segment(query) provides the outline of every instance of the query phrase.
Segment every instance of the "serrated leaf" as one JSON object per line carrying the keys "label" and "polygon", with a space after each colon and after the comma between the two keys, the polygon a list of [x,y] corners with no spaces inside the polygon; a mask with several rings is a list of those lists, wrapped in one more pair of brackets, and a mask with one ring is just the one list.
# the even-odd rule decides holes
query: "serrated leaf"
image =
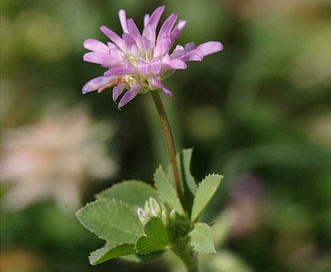
{"label": "serrated leaf", "polygon": [[155,171],[154,175],[154,179],[156,188],[157,188],[157,192],[161,200],[166,203],[169,207],[175,210],[178,214],[183,215],[184,211],[176,192],[175,188],[172,186],[167,176],[163,170],[161,166]]}
{"label": "serrated leaf", "polygon": [[211,174],[213,175],[208,175],[199,185],[193,203],[191,215],[191,222],[195,222],[207,206],[210,201],[214,195],[216,191],[220,185],[223,178],[223,176],[215,174]]}
{"label": "serrated leaf", "polygon": [[193,196],[196,194],[197,189],[197,185],[194,178],[191,173],[190,169],[191,165],[191,160],[193,149],[185,149],[181,151],[181,152],[177,154],[177,161],[179,165],[180,171],[182,176],[182,180],[185,180],[186,187],[189,189]]}
{"label": "serrated leaf", "polygon": [[113,244],[111,245],[107,243],[105,246],[90,253],[89,260],[92,265],[96,265],[104,262],[108,260],[122,256],[134,254],[135,252],[135,245],[133,244],[125,244],[115,245]]}
{"label": "serrated leaf", "polygon": [[216,252],[215,248],[215,244],[213,236],[212,229],[207,224],[198,222],[194,224],[194,226],[193,230],[189,233],[190,241],[194,251],[198,253],[212,253]]}
{"label": "serrated leaf", "polygon": [[109,241],[113,244],[134,243],[139,237],[143,235],[143,226],[139,220],[137,214],[132,211],[126,204],[118,200],[100,199],[88,204],[77,212],[76,215],[82,225],[102,239]]}
{"label": "serrated leaf", "polygon": [[146,254],[157,251],[163,250],[167,247],[170,242],[168,237],[167,230],[161,219],[160,219],[156,217],[152,217],[146,224],[144,229],[145,235],[140,237],[137,242],[136,245],[136,249],[138,253],[142,254]]}
{"label": "serrated leaf", "polygon": [[114,198],[125,202],[131,206],[135,209],[139,207],[144,207],[146,201],[151,197],[157,199],[158,197],[156,190],[150,185],[142,181],[134,180],[128,180],[114,185],[98,194],[97,197],[99,199],[103,198],[110,199]]}

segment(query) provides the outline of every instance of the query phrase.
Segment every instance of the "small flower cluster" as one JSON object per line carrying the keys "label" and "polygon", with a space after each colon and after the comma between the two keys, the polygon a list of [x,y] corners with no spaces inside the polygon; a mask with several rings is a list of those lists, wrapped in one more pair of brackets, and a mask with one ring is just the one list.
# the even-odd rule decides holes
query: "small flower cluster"
{"label": "small flower cluster", "polygon": [[81,193],[87,182],[86,177],[93,178],[108,178],[116,172],[117,168],[115,161],[106,154],[107,139],[112,135],[113,128],[108,124],[100,123],[93,123],[85,108],[75,108],[69,111],[53,106],[38,121],[26,126],[4,131],[1,154],[0,171],[0,181],[10,188],[7,193],[3,195],[2,200],[3,207],[9,210],[21,210],[34,203],[45,199],[54,198],[60,208],[70,211],[76,209],[80,204]]}
{"label": "small flower cluster", "polygon": [[146,14],[144,18],[144,28],[141,34],[132,18],[128,19],[124,10],[119,10],[119,18],[123,31],[122,38],[106,26],[101,26],[100,30],[112,41],[105,44],[97,40],[91,39],[85,40],[84,47],[92,52],[85,53],[83,59],[88,62],[99,64],[107,68],[107,70],[104,75],[91,80],[84,85],[82,90],[84,94],[96,90],[100,92],[108,88],[113,88],[113,99],[115,103],[118,102],[118,107],[121,108],[139,94],[153,90],[160,89],[168,96],[172,95],[171,91],[165,88],[161,82],[171,71],[178,70],[182,70],[187,68],[186,61],[202,61],[203,57],[222,50],[223,46],[220,42],[210,41],[197,46],[193,42],[188,43],[184,46],[177,45],[171,54],[170,51],[185,25],[187,21],[181,20],[175,25],[177,18],[177,14],[172,14],[165,20],[160,29],[158,35],[156,32],[157,26],[165,7],[161,6],[156,9],[151,15]]}
{"label": "small flower cluster", "polygon": [[137,209],[138,218],[144,226],[149,219],[153,217],[157,217],[160,218],[165,226],[168,226],[170,221],[174,221],[175,217],[176,217],[175,212],[174,210],[169,211],[169,210],[163,203],[159,204],[154,198],[150,197],[145,203],[144,209],[140,208]]}

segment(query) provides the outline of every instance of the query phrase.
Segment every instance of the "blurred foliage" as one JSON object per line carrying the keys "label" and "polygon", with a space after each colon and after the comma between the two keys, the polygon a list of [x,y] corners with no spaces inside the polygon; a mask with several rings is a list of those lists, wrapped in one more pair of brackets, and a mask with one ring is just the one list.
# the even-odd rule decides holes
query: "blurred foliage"
{"label": "blurred foliage", "polygon": [[[327,0],[264,1],[260,0],[181,0],[177,1],[117,0],[75,0],[69,1],[1,0],[1,97],[0,118],[2,130],[13,129],[32,123],[39,118],[47,106],[55,102],[69,108],[83,104],[89,107],[94,119],[113,123],[116,128],[115,135],[109,143],[109,155],[116,158],[120,169],[115,177],[88,187],[84,195],[84,201],[90,201],[95,193],[122,179],[133,179],[151,180],[153,171],[161,160],[164,165],[167,158],[162,135],[149,95],[141,96],[122,110],[117,110],[113,105],[110,93],[81,95],[81,87],[88,80],[100,74],[103,69],[82,61],[84,38],[94,38],[106,41],[98,29],[102,23],[120,32],[117,13],[120,8],[126,9],[128,16],[135,18],[138,25],[142,26],[142,16],[160,4],[167,5],[166,14],[174,12],[188,22],[179,40],[181,44],[191,41],[221,40],[224,44],[225,51],[205,59],[203,63],[190,63],[187,71],[179,72],[167,80],[167,87],[175,93],[173,98],[164,97],[171,119],[178,149],[191,146],[195,148],[192,173],[200,179],[210,171],[222,173],[225,177],[222,189],[205,216],[209,220],[222,216],[224,224],[219,225],[227,232],[220,238],[218,258],[210,259],[207,271],[279,271],[325,272],[331,269],[331,52],[331,3]],[[53,202],[45,201],[15,213],[1,209],[1,271],[7,272],[52,271],[167,271],[164,260],[143,265],[138,265],[118,260],[94,267],[88,266],[87,255],[90,250],[100,246],[95,238],[83,229],[72,215],[59,210]],[[253,179],[262,192],[256,193],[253,186],[242,189],[241,184],[250,184]],[[166,256],[173,264],[172,271],[181,271],[173,257]],[[1,195],[11,188],[1,185]]]}

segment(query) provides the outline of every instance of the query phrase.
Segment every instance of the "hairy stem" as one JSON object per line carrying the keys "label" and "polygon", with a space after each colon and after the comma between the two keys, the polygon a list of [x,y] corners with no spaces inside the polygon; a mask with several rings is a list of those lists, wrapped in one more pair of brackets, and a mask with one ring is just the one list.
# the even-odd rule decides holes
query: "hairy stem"
{"label": "hairy stem", "polygon": [[176,155],[174,143],[169,123],[163,104],[159,95],[158,91],[156,90],[151,92],[153,100],[160,118],[161,123],[164,133],[166,141],[169,156],[172,167],[176,188],[177,194],[183,206],[184,206],[184,203],[183,196],[180,183],[179,174],[176,161]]}

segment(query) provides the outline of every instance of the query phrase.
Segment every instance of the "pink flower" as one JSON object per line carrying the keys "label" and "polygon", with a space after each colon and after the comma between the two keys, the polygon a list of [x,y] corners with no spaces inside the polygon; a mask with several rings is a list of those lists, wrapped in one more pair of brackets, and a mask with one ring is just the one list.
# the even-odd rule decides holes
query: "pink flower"
{"label": "pink flower", "polygon": [[177,45],[171,54],[170,51],[185,25],[187,21],[181,20],[175,25],[177,18],[177,14],[171,14],[164,22],[160,28],[158,36],[156,32],[157,26],[165,7],[161,6],[156,9],[151,15],[145,15],[144,20],[144,28],[141,34],[132,18],[128,19],[124,10],[119,10],[119,18],[123,31],[122,38],[104,25],[99,28],[111,41],[106,44],[94,39],[87,39],[84,43],[84,47],[92,52],[85,53],[83,57],[84,61],[100,64],[108,69],[104,75],[91,80],[84,85],[82,90],[84,94],[96,90],[100,92],[107,88],[113,88],[113,99],[115,103],[118,102],[118,107],[122,107],[138,95],[153,90],[160,89],[164,91],[166,95],[171,96],[172,92],[163,86],[162,81],[170,71],[177,70],[183,70],[187,68],[186,61],[202,61],[203,57],[222,50],[223,46],[220,42],[210,41],[197,46],[193,43],[188,43],[184,46]]}
{"label": "pink flower", "polygon": [[117,166],[113,159],[108,157],[106,152],[108,140],[114,130],[108,124],[100,123],[93,123],[85,108],[75,108],[67,112],[61,108],[55,108],[46,113],[40,120],[27,126],[4,131],[3,136],[0,169],[0,182],[8,185],[8,191],[2,198],[2,203],[5,208],[12,211],[23,209],[32,204],[50,198],[55,199],[59,206],[69,211],[75,210],[80,204],[81,193],[86,186],[88,180],[98,178],[107,178],[115,173]]}

